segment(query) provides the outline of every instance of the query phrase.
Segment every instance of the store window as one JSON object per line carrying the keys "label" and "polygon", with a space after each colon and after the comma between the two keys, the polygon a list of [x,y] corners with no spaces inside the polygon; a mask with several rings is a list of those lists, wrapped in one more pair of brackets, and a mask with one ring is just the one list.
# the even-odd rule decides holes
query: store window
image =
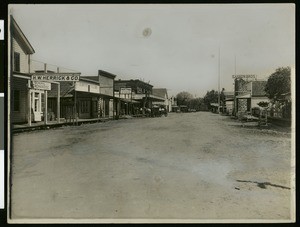
{"label": "store window", "polygon": [[20,72],[20,53],[16,52],[14,52],[14,71],[19,72]]}

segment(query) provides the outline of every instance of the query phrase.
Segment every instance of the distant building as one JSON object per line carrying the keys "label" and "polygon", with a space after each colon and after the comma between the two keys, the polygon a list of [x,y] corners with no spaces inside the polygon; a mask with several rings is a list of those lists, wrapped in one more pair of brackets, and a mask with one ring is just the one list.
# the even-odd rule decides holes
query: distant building
{"label": "distant building", "polygon": [[257,107],[259,102],[269,102],[269,100],[266,95],[266,93],[264,90],[266,84],[266,80],[258,80],[248,81],[241,79],[235,79],[234,103],[234,107],[235,113],[236,114],[239,112],[251,112],[252,108]]}
{"label": "distant building", "polygon": [[225,98],[226,112],[228,115],[232,115],[234,107],[234,91],[224,91]]}
{"label": "distant building", "polygon": [[153,88],[152,90],[152,94],[155,96],[163,98],[165,100],[159,101],[153,101],[153,105],[163,106],[168,112],[170,112],[172,107],[171,102],[168,96],[167,89],[165,88]]}
{"label": "distant building", "polygon": [[171,106],[171,110],[172,112],[176,112],[180,111],[180,109],[177,104],[177,98],[173,96],[171,96],[170,99]]}
{"label": "distant building", "polygon": [[[132,113],[134,114],[141,109],[150,108],[152,108],[153,104],[153,102],[158,101],[164,101],[164,98],[153,95],[152,91],[153,87],[153,85],[149,84],[137,79],[133,80],[115,80],[115,84],[114,89],[115,93],[115,97],[119,97],[127,100],[121,100],[121,113],[125,111],[126,113],[126,108],[130,109],[128,110],[129,114]],[[126,92],[128,94],[125,96]],[[126,106],[130,106],[129,108]]]}

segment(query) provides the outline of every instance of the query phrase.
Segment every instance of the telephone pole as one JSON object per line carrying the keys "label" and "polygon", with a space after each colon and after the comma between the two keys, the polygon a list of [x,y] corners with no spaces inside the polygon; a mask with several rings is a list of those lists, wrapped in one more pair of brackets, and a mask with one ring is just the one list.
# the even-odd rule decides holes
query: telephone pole
{"label": "telephone pole", "polygon": [[220,48],[219,46],[218,61],[218,114],[220,111]]}

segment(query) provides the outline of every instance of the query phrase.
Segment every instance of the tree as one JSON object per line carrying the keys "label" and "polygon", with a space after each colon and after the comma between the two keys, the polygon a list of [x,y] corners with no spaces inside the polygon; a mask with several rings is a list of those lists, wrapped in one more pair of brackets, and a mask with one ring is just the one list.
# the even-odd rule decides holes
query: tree
{"label": "tree", "polygon": [[282,68],[277,68],[275,72],[270,75],[268,79],[265,87],[265,91],[269,99],[273,101],[273,103],[279,100],[283,94],[289,93],[291,90],[291,71],[290,67],[280,67]]}
{"label": "tree", "polygon": [[201,110],[203,109],[203,107],[204,102],[203,98],[194,98],[190,100],[188,104],[188,106],[190,109]]}
{"label": "tree", "polygon": [[176,95],[177,101],[177,105],[188,105],[188,104],[193,98],[192,94],[188,93],[190,92],[182,91],[184,92],[181,92]]}
{"label": "tree", "polygon": [[207,92],[203,99],[205,104],[209,110],[210,108],[211,110],[211,103],[218,103],[218,91],[212,90],[211,91],[207,91]]}

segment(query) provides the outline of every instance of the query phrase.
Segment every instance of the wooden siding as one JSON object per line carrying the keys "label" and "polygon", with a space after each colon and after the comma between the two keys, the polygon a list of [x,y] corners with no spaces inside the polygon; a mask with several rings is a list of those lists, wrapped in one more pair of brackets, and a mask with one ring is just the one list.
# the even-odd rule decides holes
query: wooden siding
{"label": "wooden siding", "polygon": [[[29,55],[25,54],[24,50],[23,50],[19,44],[16,39],[13,39],[13,51],[16,52],[20,53],[20,72],[23,73],[29,73],[29,64],[28,66]],[[14,65],[13,63],[12,65]]]}
{"label": "wooden siding", "polygon": [[12,123],[22,123],[27,122],[27,108],[28,102],[27,100],[28,96],[27,86],[28,80],[19,78],[12,77],[11,88],[11,95],[13,95],[14,90],[19,90],[20,92],[20,99],[19,104],[20,102],[19,111],[13,111],[13,96],[10,97],[12,97],[11,102],[11,119]]}
{"label": "wooden siding", "polygon": [[100,94],[108,95],[109,96],[113,96],[114,94],[113,86],[114,82],[114,80],[100,75],[99,77],[100,87]]}

